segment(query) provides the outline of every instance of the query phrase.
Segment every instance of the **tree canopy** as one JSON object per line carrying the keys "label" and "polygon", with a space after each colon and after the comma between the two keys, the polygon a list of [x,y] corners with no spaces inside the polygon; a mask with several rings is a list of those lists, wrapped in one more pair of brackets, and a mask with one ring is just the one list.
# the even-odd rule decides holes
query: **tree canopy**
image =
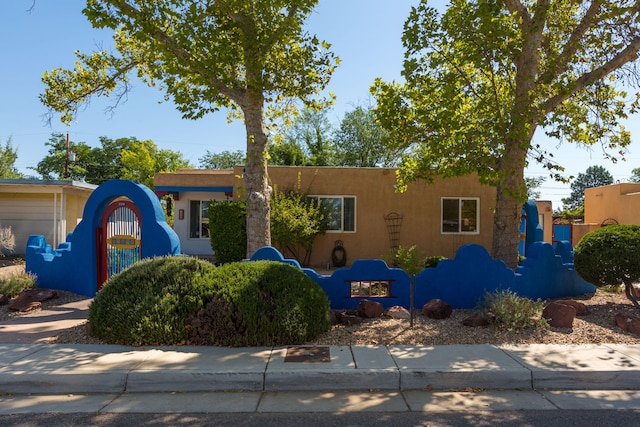
{"label": "tree canopy", "polygon": [[540,127],[549,137],[588,146],[601,143],[607,158],[616,161],[625,154],[631,137],[620,121],[638,110],[640,94],[629,97],[622,84],[639,86],[638,53],[640,46],[639,3],[635,0],[623,0],[614,2],[567,0],[452,0],[442,15],[423,0],[411,12],[405,24],[403,42],[405,48],[404,83],[376,81],[371,89],[377,100],[376,116],[396,141],[412,151],[401,163],[399,188],[416,179],[432,180],[437,174],[445,177],[477,173],[481,182],[496,186],[495,207],[492,256],[516,267],[521,206],[526,196],[524,169],[528,162],[542,162],[553,178],[562,178],[563,167],[532,138]]}
{"label": "tree canopy", "polygon": [[70,139],[68,151],[66,136],[60,133],[54,133],[45,144],[49,148],[48,153],[33,169],[45,179],[64,179],[81,180],[93,184],[98,185],[110,179],[129,179],[142,183],[150,188],[154,188],[154,177],[157,173],[174,171],[180,168],[186,168],[190,165],[179,152],[159,149],[152,140],[139,141],[135,137],[112,139],[103,136],[99,138],[101,146],[92,148],[85,142],[75,142]]}
{"label": "tree canopy", "polygon": [[219,153],[214,153],[208,150],[207,150],[206,154],[202,157],[198,159],[199,163],[199,167],[206,169],[233,169],[237,165],[241,165],[245,163],[245,153],[240,150],[232,151],[226,150]]}
{"label": "tree canopy", "polygon": [[63,122],[68,123],[91,96],[114,96],[117,101],[128,91],[131,83],[129,75],[134,73],[149,85],[158,87],[174,102],[184,118],[196,119],[225,107],[233,117],[242,117],[246,128],[247,159],[244,176],[247,199],[247,255],[270,243],[269,204],[271,193],[267,178],[266,151],[269,131],[280,121],[287,121],[287,113],[295,109],[294,99],[317,108],[327,101],[318,95],[326,86],[338,60],[329,50],[329,44],[304,31],[303,24],[318,0],[220,0],[213,2],[196,2],[189,0],[146,1],[142,0],[88,0],[84,13],[94,27],[113,29],[117,55],[104,51],[87,54],[77,52],[78,61],[74,69],[57,69],[44,74],[45,91],[40,98],[52,113],[59,113]]}
{"label": "tree canopy", "polygon": [[561,199],[566,210],[575,210],[584,206],[584,189],[613,184],[613,177],[607,169],[601,166],[591,166],[586,169],[585,173],[579,173],[577,177],[570,183],[571,192],[570,197]]}

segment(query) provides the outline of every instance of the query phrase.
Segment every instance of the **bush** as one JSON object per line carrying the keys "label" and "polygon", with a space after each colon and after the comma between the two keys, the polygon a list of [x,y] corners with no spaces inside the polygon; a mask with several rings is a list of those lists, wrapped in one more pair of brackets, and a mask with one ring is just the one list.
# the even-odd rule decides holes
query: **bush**
{"label": "bush", "polygon": [[208,262],[188,257],[163,257],[137,263],[109,279],[90,306],[88,318],[92,334],[106,342],[128,345],[162,345],[197,344],[231,346],[265,346],[302,343],[315,338],[330,328],[328,299],[320,287],[301,271],[286,264],[270,261],[230,263],[217,268]]}
{"label": "bush", "polygon": [[88,318],[92,334],[109,343],[132,345],[180,344],[186,340],[185,318],[189,314],[197,311],[214,295],[210,285],[215,266],[209,262],[189,257],[163,257],[139,262],[111,277],[96,296],[89,308]]}
{"label": "bush", "polygon": [[328,298],[321,288],[300,270],[284,263],[265,261],[226,264],[216,269],[212,285],[216,292],[215,297],[201,310],[189,319],[190,344],[205,344],[224,346],[269,346],[291,344],[300,344],[315,338],[330,328],[330,314]]}
{"label": "bush", "polygon": [[0,295],[4,295],[11,298],[16,296],[25,290],[31,289],[36,287],[37,283],[35,276],[30,274],[23,273],[10,276],[6,278],[0,278]]}
{"label": "bush", "polygon": [[486,308],[494,317],[494,323],[498,328],[505,329],[509,331],[532,328],[544,327],[548,326],[546,321],[541,315],[543,308],[543,301],[535,301],[521,297],[509,290],[504,290],[492,294],[488,292],[485,296],[485,302]]}
{"label": "bush", "polygon": [[215,255],[217,264],[222,264],[240,261],[246,258],[247,250],[246,221],[246,202],[237,202],[225,201],[223,202],[212,202],[209,206],[208,212],[210,231],[209,230],[211,247]]}
{"label": "bush", "polygon": [[574,266],[578,274],[585,280],[599,287],[615,287],[624,284],[627,297],[638,307],[638,304],[632,290],[633,283],[640,281],[640,258],[638,254],[640,250],[640,225],[610,225],[586,234],[575,247],[574,254]]}
{"label": "bush", "polygon": [[425,259],[424,264],[424,268],[433,268],[437,267],[437,266],[441,260],[443,260],[447,259],[446,257],[437,255],[435,256],[430,256]]}

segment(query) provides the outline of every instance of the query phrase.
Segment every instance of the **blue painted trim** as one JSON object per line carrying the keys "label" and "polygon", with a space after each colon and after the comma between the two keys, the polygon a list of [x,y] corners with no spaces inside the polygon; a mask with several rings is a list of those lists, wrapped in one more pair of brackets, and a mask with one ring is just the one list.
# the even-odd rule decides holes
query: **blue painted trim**
{"label": "blue painted trim", "polygon": [[154,191],[179,192],[219,192],[224,193],[229,192],[233,192],[233,187],[230,186],[226,187],[206,187],[184,186],[186,187],[178,186],[156,186]]}

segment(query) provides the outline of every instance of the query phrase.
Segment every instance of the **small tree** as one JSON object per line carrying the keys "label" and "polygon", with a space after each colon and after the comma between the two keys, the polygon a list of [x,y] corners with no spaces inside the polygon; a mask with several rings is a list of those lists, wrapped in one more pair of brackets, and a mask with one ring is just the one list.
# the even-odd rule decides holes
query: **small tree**
{"label": "small tree", "polygon": [[271,232],[273,242],[284,255],[287,251],[303,265],[308,265],[310,260],[313,242],[316,236],[325,233],[328,227],[329,215],[317,201],[308,199],[303,195],[294,191],[287,192],[275,192],[271,202]]}
{"label": "small tree", "polygon": [[624,283],[625,289],[625,294],[636,307],[640,307],[632,285],[640,279],[640,259],[637,255],[640,250],[640,225],[610,225],[586,234],[576,246],[574,253],[574,266],[579,275],[585,280],[599,287],[608,286],[618,286]]}

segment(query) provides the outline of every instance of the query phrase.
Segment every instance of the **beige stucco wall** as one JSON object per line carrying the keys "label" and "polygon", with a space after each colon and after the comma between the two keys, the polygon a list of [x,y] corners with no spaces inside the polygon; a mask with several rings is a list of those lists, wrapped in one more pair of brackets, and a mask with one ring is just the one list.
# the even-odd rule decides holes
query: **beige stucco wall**
{"label": "beige stucco wall", "polygon": [[640,183],[622,183],[585,189],[585,212],[584,220],[585,224],[601,224],[606,220],[613,219],[620,224],[631,224],[640,225]]}
{"label": "beige stucco wall", "polygon": [[[348,263],[360,258],[380,258],[390,251],[390,242],[385,215],[394,212],[402,216],[402,223],[400,227],[399,244],[406,247],[415,245],[426,255],[441,255],[453,258],[458,247],[467,243],[481,244],[490,251],[493,225],[493,212],[495,197],[495,188],[480,184],[475,175],[439,180],[430,185],[420,182],[411,184],[405,193],[395,193],[395,169],[386,168],[284,167],[268,167],[271,186],[277,191],[296,189],[303,194],[329,196],[354,196],[356,200],[356,232],[329,232],[316,238],[311,257],[311,265],[315,267],[326,266],[331,260],[331,253],[337,240],[341,240],[347,253]],[[156,187],[215,187],[228,186],[233,188],[233,200],[244,199],[242,174],[243,168],[239,166],[233,171],[182,170],[172,174],[158,174],[155,180]],[[441,234],[441,197],[479,198],[479,234]]]}
{"label": "beige stucco wall", "polygon": [[538,210],[540,224],[541,224],[543,228],[544,234],[543,240],[548,243],[553,244],[553,216],[552,201],[536,201],[536,206]]}

